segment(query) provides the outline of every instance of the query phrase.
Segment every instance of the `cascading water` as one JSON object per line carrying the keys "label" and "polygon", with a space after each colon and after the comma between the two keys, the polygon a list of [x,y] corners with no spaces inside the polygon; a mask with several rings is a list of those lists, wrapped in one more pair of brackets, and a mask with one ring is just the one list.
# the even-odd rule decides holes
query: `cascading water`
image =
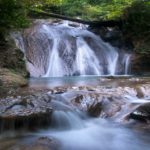
{"label": "cascading water", "polygon": [[77,37],[77,48],[78,46],[76,57],[76,67],[81,75],[92,74],[96,75],[100,75],[101,73],[101,71],[98,58],[97,57],[93,51],[91,49],[86,43],[83,38],[79,37],[78,39]]}
{"label": "cascading water", "polygon": [[124,57],[125,70],[125,74],[127,75],[129,71],[130,58],[132,56],[130,54],[126,54]]}
{"label": "cascading water", "polygon": [[[120,51],[113,47],[109,44],[102,41],[102,39],[86,29],[86,28],[82,26],[78,26],[74,27],[68,24],[68,22],[60,23],[50,23],[46,21],[38,22],[34,24],[31,28],[27,29],[22,33],[22,37],[20,38],[15,37],[16,42],[19,47],[24,49],[27,62],[27,67],[29,71],[31,76],[40,77],[38,76],[45,77],[69,76],[78,75],[112,75],[127,74],[130,61],[130,55],[125,53],[122,57]],[[123,59],[119,58],[123,57]]]}

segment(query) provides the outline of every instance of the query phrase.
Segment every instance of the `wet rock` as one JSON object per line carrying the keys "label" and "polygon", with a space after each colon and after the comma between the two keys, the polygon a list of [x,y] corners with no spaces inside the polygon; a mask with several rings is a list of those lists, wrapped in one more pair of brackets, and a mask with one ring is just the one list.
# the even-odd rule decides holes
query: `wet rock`
{"label": "wet rock", "polygon": [[61,94],[67,91],[68,90],[64,87],[55,87],[52,91],[53,94]]}
{"label": "wet rock", "polygon": [[[141,96],[142,96],[147,99],[150,99],[150,84],[146,83],[148,84],[141,85],[139,92],[139,94],[141,94]],[[140,96],[140,95],[139,95],[139,96]]]}
{"label": "wet rock", "polygon": [[83,100],[83,95],[78,95],[75,99],[76,104],[77,103],[81,103],[82,98]]}
{"label": "wet rock", "polygon": [[121,97],[107,96],[109,97],[103,97],[102,109],[102,113],[101,113],[100,117],[105,118],[112,117],[116,115],[116,113],[118,113],[121,109],[122,105],[124,105],[124,103],[122,99],[121,101]]}
{"label": "wet rock", "polygon": [[89,108],[93,108],[96,103],[101,101],[101,98],[99,94],[95,93],[88,93],[84,92],[86,93],[81,92],[77,94],[71,101],[71,103],[79,109],[83,111],[87,111],[87,113]]}
{"label": "wet rock", "polygon": [[25,128],[34,129],[38,127],[48,125],[50,122],[50,117],[52,112],[51,103],[51,98],[49,95],[45,94],[42,95],[38,94],[36,95],[32,95],[21,97],[13,98],[15,97],[10,97],[5,99],[1,99],[0,102],[0,126],[1,130],[16,129],[21,128]]}
{"label": "wet rock", "polygon": [[137,97],[142,98],[144,97],[144,91],[142,90],[145,90],[141,87],[136,87],[137,95]]}
{"label": "wet rock", "polygon": [[96,103],[94,103],[89,107],[88,112],[89,115],[94,117],[98,117],[101,113],[102,109],[102,103],[100,102]]}
{"label": "wet rock", "polygon": [[31,143],[27,144],[18,145],[11,147],[13,148],[7,149],[10,150],[58,150],[60,145],[59,142],[54,139],[46,137],[41,137],[37,139]]}
{"label": "wet rock", "polygon": [[86,111],[90,116],[97,117],[99,116],[103,118],[109,117],[113,117],[115,114],[121,110],[122,105],[126,104],[125,103],[122,98],[121,96],[115,96],[103,93],[98,93],[91,91],[93,92],[88,92],[80,94],[77,95],[71,102],[71,103],[79,109],[83,111]]}
{"label": "wet rock", "polygon": [[140,106],[132,112],[129,116],[130,119],[132,119],[140,121],[149,122],[150,120],[150,103],[146,103]]}

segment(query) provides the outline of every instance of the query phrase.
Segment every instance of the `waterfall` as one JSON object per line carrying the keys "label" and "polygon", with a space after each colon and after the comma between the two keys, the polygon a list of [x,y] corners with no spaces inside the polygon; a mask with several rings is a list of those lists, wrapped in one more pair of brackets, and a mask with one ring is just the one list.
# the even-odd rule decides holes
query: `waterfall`
{"label": "waterfall", "polygon": [[103,73],[100,70],[99,60],[98,59],[94,52],[88,45],[84,40],[82,37],[78,37],[77,40],[77,47],[76,62],[76,66],[78,70],[81,75],[92,74],[96,75],[100,75]]}
{"label": "waterfall", "polygon": [[111,75],[128,74],[128,69],[130,62],[130,55],[125,53],[123,55],[123,59],[121,59],[122,52],[117,49],[118,48],[113,47],[109,44],[104,42],[100,37],[91,32],[86,29],[86,26],[76,24],[72,25],[70,22],[66,21],[62,23],[50,23],[47,21],[40,21],[42,22],[37,22],[33,24],[34,25],[27,29],[26,28],[22,34],[16,34],[21,37],[14,36],[16,42],[18,47],[24,51],[26,58],[27,66],[28,72],[29,70],[31,76],[36,77],[55,77],[62,76],[85,75]]}
{"label": "waterfall", "polygon": [[128,75],[129,69],[130,60],[131,56],[130,54],[125,54],[124,56],[125,70],[125,74]]}

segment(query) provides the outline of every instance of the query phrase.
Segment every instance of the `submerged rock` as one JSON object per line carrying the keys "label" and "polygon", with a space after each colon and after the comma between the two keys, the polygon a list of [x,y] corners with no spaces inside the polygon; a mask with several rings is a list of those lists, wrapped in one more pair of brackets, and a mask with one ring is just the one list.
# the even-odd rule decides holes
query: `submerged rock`
{"label": "submerged rock", "polygon": [[37,139],[34,143],[29,146],[23,149],[26,150],[58,150],[58,146],[59,148],[58,143],[58,142],[53,139],[51,139],[47,137],[41,137]]}
{"label": "submerged rock", "polygon": [[19,97],[15,98],[11,97],[4,99],[0,100],[0,126],[1,130],[13,129],[24,128],[28,128],[32,129],[36,128],[40,126],[44,126],[50,123],[50,116],[52,112],[51,103],[51,98],[50,96],[45,94],[44,95],[40,95],[32,95],[23,97]]}
{"label": "submerged rock", "polygon": [[[60,143],[56,140],[52,138],[46,137],[40,137],[40,138],[32,140],[28,143],[24,143],[20,144],[18,143],[14,145],[13,145],[10,147],[6,145],[2,146],[5,147],[1,150],[58,150],[60,146]],[[7,148],[8,147],[10,148]]]}

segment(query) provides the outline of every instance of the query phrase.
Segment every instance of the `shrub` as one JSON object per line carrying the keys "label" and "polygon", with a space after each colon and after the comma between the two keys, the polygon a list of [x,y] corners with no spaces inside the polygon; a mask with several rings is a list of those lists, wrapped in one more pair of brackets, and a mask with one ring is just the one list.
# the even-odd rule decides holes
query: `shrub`
{"label": "shrub", "polygon": [[150,53],[150,2],[146,1],[136,1],[129,7],[125,9],[122,17],[125,21],[124,28],[127,35],[127,37],[129,37],[133,40],[135,48],[135,50],[141,53]]}

